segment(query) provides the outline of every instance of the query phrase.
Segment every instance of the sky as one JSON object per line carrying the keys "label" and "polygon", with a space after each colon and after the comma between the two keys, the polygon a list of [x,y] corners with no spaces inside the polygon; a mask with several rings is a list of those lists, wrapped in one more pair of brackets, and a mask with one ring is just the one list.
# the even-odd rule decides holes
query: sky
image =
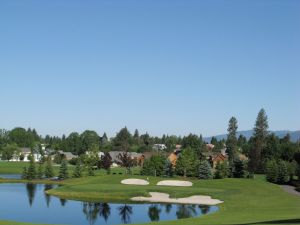
{"label": "sky", "polygon": [[252,129],[258,112],[261,108],[265,109],[269,119],[270,130],[300,130],[300,1],[256,0],[221,0],[217,1],[179,0],[91,0],[87,1],[71,0],[1,0],[0,8],[0,128],[11,129],[15,127],[36,128],[40,134],[62,135],[75,131],[81,132],[88,129],[97,131],[100,135],[107,131],[109,137],[125,126],[133,132],[136,127],[142,133],[147,132],[152,135],[173,134],[182,136],[191,133],[208,136],[226,133],[228,122],[231,116],[236,116],[240,130]]}

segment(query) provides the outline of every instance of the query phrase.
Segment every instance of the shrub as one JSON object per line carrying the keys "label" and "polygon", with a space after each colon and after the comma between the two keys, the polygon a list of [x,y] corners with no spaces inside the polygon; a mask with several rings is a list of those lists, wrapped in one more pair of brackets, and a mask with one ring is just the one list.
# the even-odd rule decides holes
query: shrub
{"label": "shrub", "polygon": [[66,160],[62,160],[59,172],[59,176],[57,176],[61,179],[67,179],[68,177],[68,171],[67,164]]}
{"label": "shrub", "polygon": [[236,160],[234,160],[233,165],[233,171],[232,173],[234,178],[244,178],[246,174],[245,164],[242,160],[238,159]]}
{"label": "shrub", "polygon": [[218,162],[216,166],[215,171],[214,177],[217,179],[220,179],[227,178],[229,173],[229,167],[227,162],[221,162],[223,163]]}
{"label": "shrub", "polygon": [[282,184],[287,183],[290,179],[287,168],[285,161],[281,160],[278,163],[278,172],[277,183]]}
{"label": "shrub", "polygon": [[28,179],[27,168],[28,167],[24,167],[23,170],[21,177],[23,179]]}
{"label": "shrub", "polygon": [[78,159],[74,170],[73,176],[74,178],[78,178],[82,177],[82,170],[81,165],[79,160]]}
{"label": "shrub", "polygon": [[206,161],[201,161],[199,165],[199,179],[212,179],[213,177],[212,173],[212,169],[208,161],[204,160]]}
{"label": "shrub", "polygon": [[186,177],[198,177],[199,169],[199,159],[198,161],[197,156],[195,153],[191,148],[186,148],[188,149],[184,149],[180,154],[177,161],[176,162],[175,170],[177,175],[183,176]]}
{"label": "shrub", "polygon": [[27,172],[27,179],[31,180],[36,178],[36,171],[34,158],[31,156],[30,158],[30,162]]}
{"label": "shrub", "polygon": [[165,159],[162,156],[158,155],[153,155],[149,160],[145,160],[143,167],[141,171],[141,175],[162,176],[164,172],[165,163]]}
{"label": "shrub", "polygon": [[38,179],[42,179],[44,175],[43,166],[44,165],[40,163],[38,167],[37,177]]}
{"label": "shrub", "polygon": [[51,156],[50,155],[47,159],[45,170],[45,176],[46,178],[50,178],[54,176],[54,174],[52,166]]}
{"label": "shrub", "polygon": [[274,183],[277,183],[278,177],[278,169],[277,162],[274,160],[270,160],[272,161],[268,161],[266,165],[266,177],[267,181]]}

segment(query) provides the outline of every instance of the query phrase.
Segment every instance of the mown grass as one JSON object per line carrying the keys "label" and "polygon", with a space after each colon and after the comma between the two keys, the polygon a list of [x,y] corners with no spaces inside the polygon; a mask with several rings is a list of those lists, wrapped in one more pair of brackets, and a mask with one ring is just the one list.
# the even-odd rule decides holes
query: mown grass
{"label": "mown grass", "polygon": [[[128,175],[107,175],[103,172],[99,172],[97,176],[66,180],[62,182],[63,186],[49,191],[49,193],[63,198],[80,200],[103,201],[116,201],[120,202],[129,201],[130,197],[143,195],[147,196],[149,191],[156,191],[168,193],[173,197],[184,197],[192,195],[209,195],[215,198],[223,200],[223,204],[219,205],[220,209],[218,212],[200,217],[174,221],[167,221],[159,222],[160,225],[177,225],[182,224],[189,225],[204,224],[208,225],[221,224],[300,224],[300,198],[284,192],[280,186],[266,182],[263,176],[258,176],[254,179],[233,179],[211,180],[191,180],[194,184],[193,187],[163,187],[154,185],[163,178],[149,177],[150,185],[146,186],[124,185],[120,184],[121,180],[129,177]],[[0,221],[0,225],[26,225],[29,223],[23,223]],[[145,178],[140,176],[130,176],[130,177]]]}

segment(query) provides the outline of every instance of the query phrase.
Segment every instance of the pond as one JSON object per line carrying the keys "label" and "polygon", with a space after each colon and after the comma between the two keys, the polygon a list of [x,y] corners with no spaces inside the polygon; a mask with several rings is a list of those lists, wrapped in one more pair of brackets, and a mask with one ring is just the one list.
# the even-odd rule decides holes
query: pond
{"label": "pond", "polygon": [[11,179],[21,179],[21,174],[0,174],[0,178]]}
{"label": "pond", "polygon": [[206,214],[214,212],[218,210],[217,206],[190,205],[176,204],[134,204],[97,202],[97,203],[68,200],[61,199],[46,194],[44,191],[56,187],[52,185],[36,184],[26,184],[20,183],[14,184],[8,183],[0,184],[0,216],[1,220],[10,220],[37,223],[63,224],[76,225],[122,224],[133,223],[142,223],[154,221],[171,220],[200,216]]}

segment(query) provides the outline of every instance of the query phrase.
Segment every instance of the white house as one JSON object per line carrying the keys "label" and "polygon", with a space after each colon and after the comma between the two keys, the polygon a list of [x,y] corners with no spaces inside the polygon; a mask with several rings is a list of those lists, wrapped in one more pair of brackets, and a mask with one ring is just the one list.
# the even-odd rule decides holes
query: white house
{"label": "white house", "polygon": [[11,161],[20,161],[29,162],[30,160],[30,155],[32,155],[34,159],[35,161],[39,161],[41,158],[42,157],[41,154],[37,153],[33,153],[33,155],[32,152],[30,148],[20,148],[20,152],[14,154],[13,159],[12,157]]}
{"label": "white house", "polygon": [[167,146],[164,144],[154,144],[153,147],[154,150],[163,150],[167,149]]}

